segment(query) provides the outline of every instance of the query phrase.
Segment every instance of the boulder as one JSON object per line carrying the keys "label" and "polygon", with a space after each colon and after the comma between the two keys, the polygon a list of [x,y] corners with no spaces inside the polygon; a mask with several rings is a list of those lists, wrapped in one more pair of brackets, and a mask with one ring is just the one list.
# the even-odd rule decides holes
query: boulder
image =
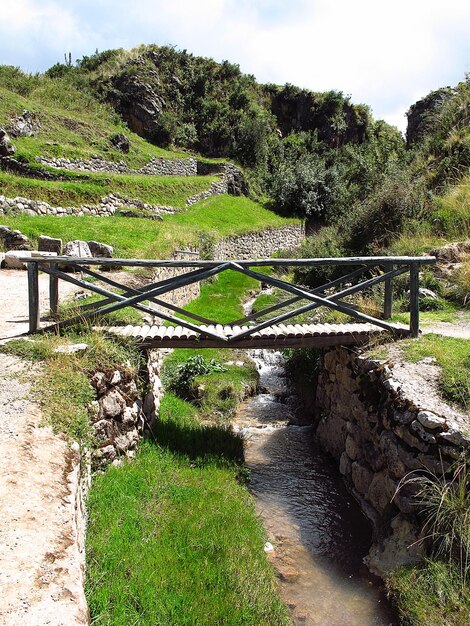
{"label": "boulder", "polygon": [[36,114],[30,112],[29,110],[25,109],[22,114],[13,118],[9,127],[9,131],[12,137],[17,138],[26,136],[31,137],[37,134],[41,127]]}
{"label": "boulder", "polygon": [[15,146],[11,143],[10,138],[4,129],[0,127],[0,157],[9,157],[13,155],[16,151]]}
{"label": "boulder", "polygon": [[73,240],[64,245],[63,254],[65,256],[77,257],[82,258],[90,258],[93,256],[87,242],[80,240]]}
{"label": "boulder", "polygon": [[91,256],[99,258],[112,258],[114,250],[112,246],[100,242],[94,241],[88,241],[88,246],[91,253]]}
{"label": "boulder", "polygon": [[130,141],[125,135],[121,133],[116,133],[118,134],[113,135],[110,140],[114,147],[124,153],[128,153],[130,149]]}
{"label": "boulder", "polygon": [[61,255],[62,251],[62,239],[58,238],[54,238],[43,235],[41,235],[38,240],[38,251],[43,252],[53,252],[57,254],[57,255]]}

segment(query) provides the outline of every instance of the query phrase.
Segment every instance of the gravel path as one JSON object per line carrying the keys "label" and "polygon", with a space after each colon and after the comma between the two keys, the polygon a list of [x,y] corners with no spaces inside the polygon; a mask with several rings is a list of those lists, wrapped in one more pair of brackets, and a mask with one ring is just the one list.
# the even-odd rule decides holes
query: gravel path
{"label": "gravel path", "polygon": [[[77,544],[76,504],[77,464],[73,452],[62,437],[54,435],[49,427],[41,427],[41,411],[30,395],[30,379],[35,370],[15,357],[0,354],[0,589],[0,625],[5,626],[68,626],[88,623],[87,609],[83,591],[83,559]],[[27,272],[0,270],[0,291],[2,298],[0,309],[0,342],[27,330]],[[48,306],[46,295],[48,288],[47,276],[40,276],[40,291],[45,310]]]}

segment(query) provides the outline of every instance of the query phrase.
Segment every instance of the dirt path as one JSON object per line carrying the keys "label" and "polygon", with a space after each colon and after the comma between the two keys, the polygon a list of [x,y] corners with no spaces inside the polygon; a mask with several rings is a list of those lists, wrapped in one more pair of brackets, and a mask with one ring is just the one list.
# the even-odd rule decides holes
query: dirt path
{"label": "dirt path", "polygon": [[[30,395],[30,385],[24,375],[34,373],[30,365],[8,355],[0,354],[0,589],[0,625],[5,626],[68,626],[87,623],[87,609],[83,591],[83,559],[77,543],[77,465],[74,453],[62,437],[54,435],[49,427],[41,427],[41,411]],[[0,270],[0,342],[27,330],[27,272]],[[45,311],[48,307],[47,295],[48,287],[47,276],[40,276],[40,292]]]}

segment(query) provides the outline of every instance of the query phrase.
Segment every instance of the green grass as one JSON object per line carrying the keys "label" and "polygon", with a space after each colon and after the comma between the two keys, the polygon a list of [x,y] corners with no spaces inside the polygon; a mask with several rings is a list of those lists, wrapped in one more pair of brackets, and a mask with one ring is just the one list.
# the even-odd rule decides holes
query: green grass
{"label": "green grass", "polygon": [[[243,367],[225,365],[224,371],[195,377],[189,392],[192,402],[167,391],[178,369],[190,357],[200,353],[208,360],[216,358],[222,365],[228,359],[247,359],[227,350],[188,350],[174,350],[164,363],[162,378],[167,389],[161,403],[159,419],[153,430],[154,443],[142,444],[135,460],[119,468],[110,468],[94,482],[89,499],[89,516],[87,554],[87,596],[93,622],[111,626],[199,625],[274,626],[291,623],[276,591],[274,575],[263,551],[265,532],[255,512],[252,498],[240,479],[246,472],[243,462],[243,439],[224,424],[246,393],[256,386],[258,375],[253,364]],[[252,285],[244,276],[231,272],[204,286],[200,297],[190,307],[203,315],[215,313],[214,309],[231,316],[241,311],[240,301]],[[230,292],[225,307],[216,299],[224,292]]]}
{"label": "green grass", "polygon": [[221,324],[227,324],[243,316],[243,309],[240,302],[247,297],[250,290],[254,290],[258,287],[259,283],[255,280],[243,274],[230,270],[221,273],[213,281],[205,283],[201,287],[201,292],[200,296],[185,307],[186,310],[212,319]]}
{"label": "green grass", "polygon": [[172,177],[118,174],[92,174],[84,176],[68,177],[72,180],[62,181],[46,181],[27,178],[0,171],[0,187],[3,195],[10,197],[22,196],[29,199],[46,201],[53,206],[69,206],[94,205],[98,204],[101,198],[111,193],[116,193],[151,204],[156,204],[178,208],[184,208],[187,198],[198,193],[209,189],[211,183],[217,179],[213,176]]}
{"label": "green grass", "polygon": [[[455,323],[460,319],[461,315],[466,315],[459,306],[447,300],[440,299],[442,309],[434,311],[420,311],[420,324],[424,327],[427,325],[431,325],[438,322]],[[409,312],[397,312],[393,314],[392,320],[406,324],[409,324]]]}
{"label": "green grass", "polygon": [[103,241],[115,247],[115,257],[140,258],[166,258],[176,249],[198,244],[200,234],[209,232],[217,239],[233,235],[237,235],[270,227],[278,227],[293,223],[298,223],[298,220],[282,218],[245,197],[217,196],[193,206],[185,212],[165,217],[163,222],[137,218],[112,217],[74,216],[59,218],[52,216],[35,217],[26,215],[13,216],[2,216],[1,223],[20,230],[34,241],[42,234],[54,237],[60,237],[65,241],[76,239]]}
{"label": "green grass", "polygon": [[470,589],[468,585],[462,587],[458,567],[432,559],[427,559],[422,565],[408,568],[399,568],[389,575],[386,581],[387,588],[398,609],[403,624],[410,626],[467,626],[470,622]]}
{"label": "green grass", "polygon": [[461,405],[470,414],[470,341],[451,337],[430,334],[423,336],[417,340],[407,340],[399,343],[407,359],[415,363],[425,357],[434,357],[442,369],[441,388],[444,397]]}
{"label": "green grass", "polygon": [[448,187],[444,195],[433,199],[434,207],[423,221],[414,221],[407,225],[404,230],[391,246],[389,252],[398,255],[419,255],[441,247],[452,241],[467,240],[470,232],[470,177],[466,177],[457,185]]}
{"label": "green grass", "polygon": [[88,500],[89,516],[87,554],[87,596],[93,623],[114,626],[194,625],[273,626],[289,623],[285,609],[275,591],[274,577],[263,551],[265,533],[255,513],[252,499],[245,487],[236,480],[240,468],[218,458],[205,458],[195,462],[187,456],[148,443],[141,447],[134,461],[119,468],[109,468],[105,474],[96,477]]}

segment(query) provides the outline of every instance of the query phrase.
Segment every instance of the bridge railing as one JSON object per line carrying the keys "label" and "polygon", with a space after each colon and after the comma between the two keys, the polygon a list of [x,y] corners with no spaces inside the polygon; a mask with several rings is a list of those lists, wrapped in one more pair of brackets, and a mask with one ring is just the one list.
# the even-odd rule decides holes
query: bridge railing
{"label": "bridge railing", "polygon": [[[409,275],[409,308],[410,314],[409,331],[412,338],[419,335],[419,276],[421,265],[435,264],[436,258],[431,256],[411,257],[400,256],[296,259],[214,260],[162,260],[49,257],[21,258],[28,268],[29,312],[29,333],[53,330],[57,332],[66,327],[83,320],[99,317],[127,307],[132,307],[142,312],[196,331],[202,336],[213,337],[228,342],[245,338],[262,329],[285,321],[322,306],[344,313],[359,321],[370,323],[394,333],[398,329],[388,321],[392,314],[393,280],[404,273]],[[233,321],[231,326],[239,329],[228,338],[208,329],[207,326],[217,326],[219,322],[197,315],[165,301],[161,297],[177,289],[217,275],[228,270],[239,272],[266,284],[284,291],[290,296],[287,300]],[[50,307],[53,317],[58,314],[58,284],[61,279],[102,297],[98,302],[81,304],[77,315],[40,329],[39,271],[47,273],[50,277]],[[343,275],[314,288],[293,284],[279,277],[261,272],[262,267],[278,268],[313,267],[319,266],[344,267]],[[183,272],[175,277],[132,288],[107,275],[106,271],[116,266],[148,268],[173,268]],[[379,317],[372,317],[344,298],[369,290],[378,284],[383,284],[383,314]],[[90,277],[96,282],[85,281],[83,275]],[[61,267],[73,270],[75,274],[65,272]],[[98,281],[108,287],[98,286]],[[296,307],[302,300],[306,303]],[[258,320],[272,314],[268,319]]]}

